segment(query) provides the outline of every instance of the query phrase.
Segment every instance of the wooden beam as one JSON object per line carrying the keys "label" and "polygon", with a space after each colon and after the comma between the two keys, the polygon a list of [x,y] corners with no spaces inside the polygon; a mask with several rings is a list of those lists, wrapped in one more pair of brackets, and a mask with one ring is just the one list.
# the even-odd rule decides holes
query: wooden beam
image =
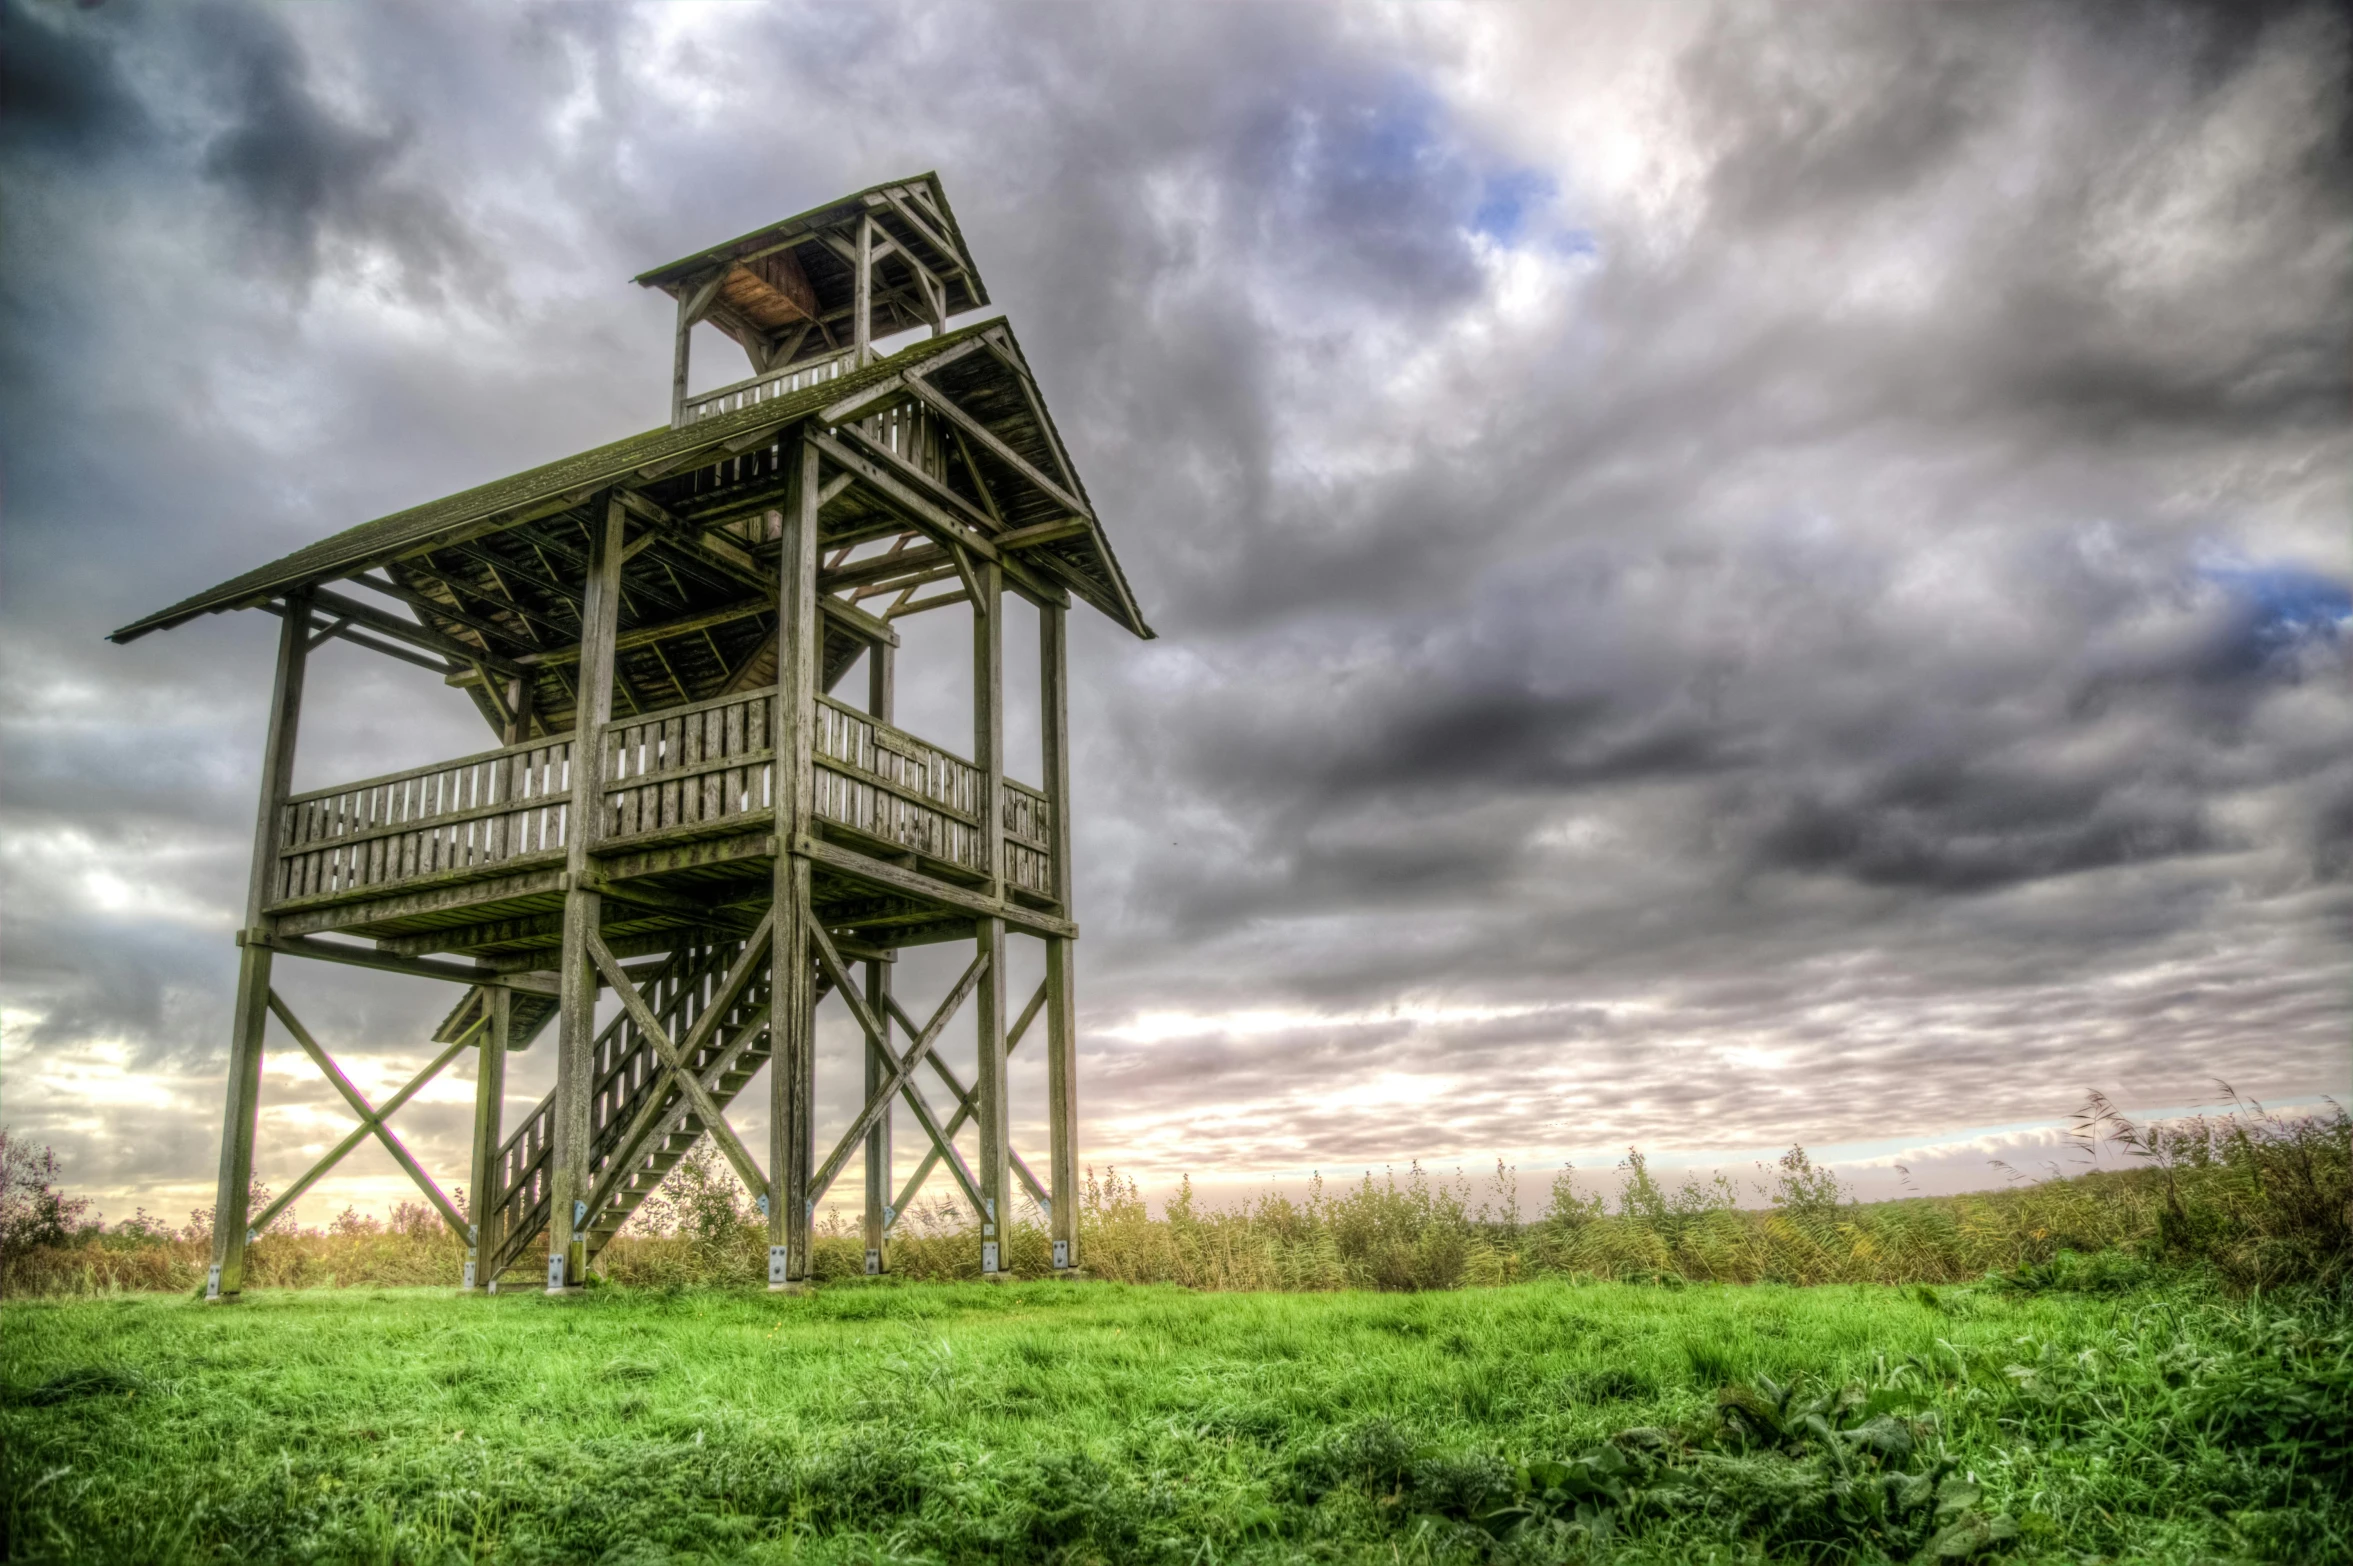
{"label": "wooden beam", "polygon": [[913,229],[915,233],[947,260],[949,275],[963,275],[968,271],[958,249],[943,236],[904,199],[896,191],[886,190],[881,193],[897,215]]}
{"label": "wooden beam", "polygon": [[904,380],[909,391],[955,425],[968,438],[975,441],[1060,506],[1078,516],[1092,517],[1091,508],[1059,483],[1051,479],[951,399],[923,379],[920,367],[907,370]]}
{"label": "wooden beam", "polygon": [[871,217],[861,212],[854,251],[850,259],[854,272],[854,343],[856,365],[862,369],[872,359],[872,337],[873,267],[877,258],[874,244],[875,226]]}
{"label": "wooden beam", "polygon": [[950,563],[950,553],[944,545],[927,544],[850,563],[821,573],[820,592],[830,593],[923,572]]}
{"label": "wooden beam", "polygon": [[729,268],[722,264],[700,281],[692,284],[682,283],[677,293],[678,307],[674,349],[673,390],[671,423],[674,428],[683,425],[689,373],[692,328],[709,309]]}
{"label": "wooden beam", "polygon": [[[979,1111],[972,1087],[967,1087],[935,1049],[927,1052],[926,1060],[958,1105],[957,1112],[946,1128],[951,1138],[959,1126]],[[1050,1198],[1046,1188],[1036,1177],[1024,1160],[1008,1145],[1006,1151],[1014,1173],[1043,1210],[1050,1208]],[[896,1019],[912,1032],[914,1025],[901,1010]],[[1010,1053],[1012,1044],[1009,1036],[1005,1052]]]}
{"label": "wooden beam", "polygon": [[501,1149],[506,1060],[512,1037],[512,994],[505,989],[490,990],[477,1063],[475,1119],[468,1196],[469,1246],[464,1285],[469,1292],[486,1286],[490,1280],[482,1272],[483,1263],[496,1252],[500,1239],[495,1220],[504,1207],[498,1186],[502,1171]]}
{"label": "wooden beam", "polygon": [[[892,1057],[890,1072],[882,1090],[870,1096],[867,1103],[811,1181],[809,1201],[819,1200],[894,1096],[899,1095],[914,1072],[932,1050],[941,1031],[983,980],[990,965],[989,953],[978,953],[940,1004],[929,1023],[919,1029],[906,1051]],[[884,1036],[882,1026],[873,1019],[860,998],[855,1005],[868,1042],[877,1044]],[[844,985],[837,962],[828,966],[837,990],[850,1000],[856,993]],[[823,944],[818,947],[820,961],[825,962],[830,948]]]}
{"label": "wooden beam", "polygon": [[481,664],[502,676],[520,674],[522,667],[501,655],[468,644],[368,604],[321,587],[312,593],[315,604],[368,630],[454,660]]}
{"label": "wooden beam", "polygon": [[510,641],[516,640],[513,633],[461,606],[451,606],[422,593],[413,591],[387,578],[363,571],[354,573],[343,579],[409,605],[423,614],[430,614],[463,625],[486,637],[497,636]]}
{"label": "wooden beam", "polygon": [[399,955],[392,952],[352,947],[304,936],[271,934],[260,937],[257,943],[274,952],[378,970],[469,985],[484,985],[542,995],[554,995],[557,988],[553,981],[527,973],[508,974],[480,965]]}
{"label": "wooden beam", "polygon": [[[212,1253],[206,1296],[210,1300],[235,1299],[240,1295],[271,974],[271,953],[266,945],[248,945],[240,954],[217,1185]],[[265,911],[275,897],[279,867],[279,834],[284,802],[290,793],[308,653],[306,634],[310,613],[309,595],[297,591],[286,596],[268,716],[244,924],[246,930],[265,935],[270,928]]]}

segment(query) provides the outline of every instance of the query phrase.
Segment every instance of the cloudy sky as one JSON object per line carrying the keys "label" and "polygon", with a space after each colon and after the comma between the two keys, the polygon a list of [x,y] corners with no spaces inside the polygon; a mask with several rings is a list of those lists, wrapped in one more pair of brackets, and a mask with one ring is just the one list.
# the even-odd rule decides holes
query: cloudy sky
{"label": "cloudy sky", "polygon": [[[1220,1191],[1396,1164],[1606,1171],[1625,1147],[1731,1168],[1800,1140],[1885,1189],[1899,1160],[1932,1185],[1990,1183],[1989,1155],[2034,1165],[2087,1087],[2145,1109],[2347,1091],[2353,922],[2353,548],[2353,29],[2343,8],[2098,6],[234,5],[7,1],[0,39],[0,455],[5,461],[0,1119],[49,1142],[112,1216],[207,1202],[274,620],[230,615],[116,649],[106,630],[331,530],[652,426],[666,416],[670,306],[632,273],[872,181],[937,167],[998,303],[1017,328],[1160,640],[1081,617],[1073,655],[1086,1156],[1164,1187],[1185,1170]],[[427,675],[338,644],[316,660],[300,787],[479,749],[481,720]],[[373,1094],[405,1081],[446,990],[289,962],[287,995]],[[282,1184],[350,1123],[297,1051],[270,1058],[260,1172]],[[426,1163],[458,1184],[470,1087],[461,1074],[402,1117]],[[303,1203],[308,1222],[405,1191],[375,1152]],[[906,680],[928,648],[955,690],[957,626],[911,635]],[[517,1061],[517,1113],[553,1069],[543,1047]],[[953,739],[954,710],[916,692],[910,722]],[[938,954],[907,964],[911,991],[945,986]]]}

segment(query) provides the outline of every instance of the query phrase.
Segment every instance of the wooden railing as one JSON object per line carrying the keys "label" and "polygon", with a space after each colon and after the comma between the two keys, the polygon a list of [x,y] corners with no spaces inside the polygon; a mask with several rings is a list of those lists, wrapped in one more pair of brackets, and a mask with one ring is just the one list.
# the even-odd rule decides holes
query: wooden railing
{"label": "wooden railing", "polygon": [[281,813],[275,903],[325,897],[527,860],[560,857],[564,848],[570,784],[571,743],[568,737],[516,746],[291,797]]}
{"label": "wooden railing", "polygon": [[971,870],[983,864],[979,827],[980,774],[969,762],[832,700],[820,697],[814,739],[814,812],[818,817],[898,849]]}
{"label": "wooden railing", "polygon": [[658,836],[688,838],[741,829],[749,816],[772,816],[774,808],[773,686],[728,697],[657,711],[607,728],[603,768],[605,809],[600,840],[613,843]]}
{"label": "wooden railing", "polygon": [[[572,746],[567,736],[293,797],[283,815],[275,904],[392,890],[431,877],[527,862],[559,862],[565,849]],[[602,807],[595,847],[609,849],[691,840],[756,829],[775,812],[775,690],[771,687],[641,715],[606,727],[601,748]],[[915,854],[939,867],[977,873],[984,869],[980,772],[964,759],[825,696],[818,697],[812,738],[814,815],[884,850]],[[1039,791],[1006,779],[1000,799],[1005,881],[1013,888],[1053,896],[1051,805]]]}
{"label": "wooden railing", "polygon": [[1043,793],[1007,778],[1003,783],[1003,876],[1010,886],[1051,898],[1056,895],[1052,861],[1051,804]]}
{"label": "wooden railing", "polygon": [[754,377],[685,398],[682,423],[689,423],[787,395],[828,380],[838,379],[854,367],[854,350],[845,350],[833,355]]}

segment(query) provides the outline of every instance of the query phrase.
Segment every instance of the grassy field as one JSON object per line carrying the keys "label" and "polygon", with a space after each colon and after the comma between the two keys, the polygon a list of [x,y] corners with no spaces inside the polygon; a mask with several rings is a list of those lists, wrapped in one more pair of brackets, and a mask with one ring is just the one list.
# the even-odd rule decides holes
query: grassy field
{"label": "grassy field", "polygon": [[468,1300],[441,1290],[264,1291],[229,1309],[161,1295],[11,1303],[0,1311],[0,1478],[10,1554],[19,1559],[1076,1561],[2353,1560],[2353,1334],[2342,1295],[2227,1297],[2208,1284],[2127,1277],[2093,1258],[2006,1287],[1736,1286],[1551,1282],[1437,1293],[1212,1294],[1110,1283],[844,1284],[792,1299],[746,1290],[608,1288],[566,1303],[527,1294]]}

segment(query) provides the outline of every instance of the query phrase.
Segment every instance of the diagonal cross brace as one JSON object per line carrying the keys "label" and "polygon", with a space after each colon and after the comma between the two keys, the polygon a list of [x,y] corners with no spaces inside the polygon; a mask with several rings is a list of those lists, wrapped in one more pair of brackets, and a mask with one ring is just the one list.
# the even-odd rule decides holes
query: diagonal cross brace
{"label": "diagonal cross brace", "polygon": [[977,1211],[982,1210],[978,1186],[911,1079],[915,1069],[930,1052],[938,1036],[975,987],[989,965],[989,952],[979,951],[925,1027],[909,1029],[918,1035],[903,1054],[892,1054],[884,1040],[884,1029],[849,982],[837,951],[820,923],[810,925],[821,967],[850,1006],[871,1048],[882,1052],[890,1070],[810,1184],[810,1201],[819,1199],[896,1095],[905,1097],[918,1122],[950,1165]]}
{"label": "diagonal cross brace", "polygon": [[[689,1053],[671,1042],[667,1031],[596,931],[584,932],[588,955],[618,995],[638,1029],[668,1069],[668,1078],[682,1091],[749,1191],[767,1190],[767,1181],[700,1080],[685,1064],[715,1031],[724,1013],[716,1005],[705,1009],[688,1033]],[[763,935],[771,920],[762,920]],[[758,950],[755,942],[746,951]]]}
{"label": "diagonal cross brace", "polygon": [[[644,1145],[657,1127],[681,1106],[666,1101],[666,1089],[676,1072],[665,1059],[664,1069],[612,1153],[587,1200],[590,1214],[599,1213],[637,1164]],[[756,976],[761,963],[767,959],[773,919],[772,909],[757,927],[707,1005],[692,1024],[678,1054],[681,1062],[692,1062]],[[746,1043],[768,1024],[768,1011],[764,1006],[740,1033]]]}
{"label": "diagonal cross brace", "polygon": [[268,994],[268,1006],[361,1119],[362,1125],[289,1191],[270,1205],[259,1220],[249,1221],[248,1228],[259,1230],[362,1139],[371,1131],[437,1209],[459,1238],[471,1243],[470,1225],[384,1122],[467,1045],[480,1023],[467,1030],[379,1112],[368,1102],[273,990]]}
{"label": "diagonal cross brace", "polygon": [[[894,1215],[908,1209],[932,1171],[942,1159],[937,1147],[944,1144],[952,1149],[952,1138],[977,1113],[974,1105],[967,1097],[947,1124],[943,1134],[934,1134],[935,1149],[926,1153],[910,1178],[901,1189],[891,1210]],[[1008,1032],[1005,1048],[1008,1055],[1018,1044],[1045,1001],[1047,993],[1046,985],[1042,983]],[[1034,1195],[1037,1191],[1036,1181],[1028,1181]],[[1022,1167],[1016,1154],[1016,1167]]]}
{"label": "diagonal cross brace", "polygon": [[[951,1137],[964,1121],[977,1117],[978,1107],[973,1093],[935,1050],[927,1052],[928,1062],[958,1103],[954,1123],[947,1131]],[[1032,1197],[1044,1209],[1050,1211],[1051,1201],[1043,1187],[1017,1151],[1008,1146],[1006,1150],[1011,1165]],[[900,1023],[913,1031],[913,1024],[895,1002],[885,999]]]}

